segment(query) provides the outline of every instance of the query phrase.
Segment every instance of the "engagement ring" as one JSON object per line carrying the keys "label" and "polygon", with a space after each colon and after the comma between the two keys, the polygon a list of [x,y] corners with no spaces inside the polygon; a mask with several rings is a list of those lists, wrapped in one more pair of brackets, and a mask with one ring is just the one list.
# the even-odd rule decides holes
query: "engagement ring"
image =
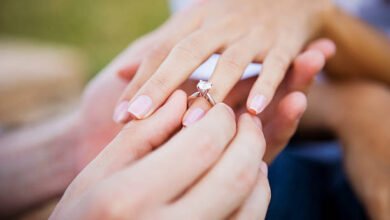
{"label": "engagement ring", "polygon": [[207,81],[203,81],[201,79],[197,85],[197,89],[198,91],[193,94],[190,97],[189,95],[189,100],[190,100],[201,97],[204,98],[213,106],[217,103],[215,101],[212,97],[209,92],[209,91],[212,87],[212,83]]}

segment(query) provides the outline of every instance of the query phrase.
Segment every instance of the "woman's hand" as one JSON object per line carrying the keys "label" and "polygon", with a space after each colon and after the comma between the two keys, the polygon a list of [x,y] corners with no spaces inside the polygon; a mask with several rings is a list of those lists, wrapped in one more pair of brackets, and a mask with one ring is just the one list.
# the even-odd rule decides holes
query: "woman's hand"
{"label": "woman's hand", "polygon": [[[223,219],[227,218],[244,219],[259,219],[264,218],[270,198],[270,191],[267,179],[267,169],[262,159],[265,148],[265,143],[259,120],[247,114],[242,115],[237,124],[232,110],[224,104],[219,104],[209,111],[205,117],[197,123],[190,127],[182,130],[172,137],[173,133],[181,126],[181,119],[185,111],[187,102],[185,93],[179,91],[174,93],[168,101],[153,115],[146,120],[138,121],[133,121],[126,125],[119,134],[82,172],[69,187],[53,213],[50,219]],[[146,154],[156,148],[157,149],[146,156]]]}
{"label": "woman's hand", "polygon": [[[318,34],[322,26],[323,14],[331,11],[332,5],[329,0],[312,1],[308,0],[284,0],[280,1],[266,0],[208,0],[197,4],[175,15],[162,27],[135,44],[135,49],[153,45],[153,49],[146,55],[140,56],[132,61],[121,71],[121,75],[126,74],[127,70],[140,65],[138,72],[120,99],[120,108],[129,105],[129,114],[121,116],[118,121],[125,122],[130,119],[130,113],[134,118],[141,119],[146,118],[154,112],[178,86],[184,82],[199,65],[214,53],[223,53],[210,80],[215,85],[210,92],[217,102],[223,101],[229,92],[239,80],[247,65],[251,62],[263,62],[263,70],[250,92],[246,105],[249,111],[255,114],[261,113],[271,101],[288,68],[293,60],[303,48],[307,42]],[[203,103],[195,102],[192,107],[209,108]]]}
{"label": "woman's hand", "polygon": [[[326,39],[322,39],[314,42],[302,53],[294,60],[293,66],[286,76],[272,101],[267,109],[258,115],[261,119],[263,126],[263,130],[267,144],[266,152],[263,160],[269,164],[286,145],[291,137],[295,132],[300,120],[300,118],[305,111],[306,107],[306,96],[311,83],[318,72],[322,69],[325,64],[326,60],[330,59],[335,53],[336,49],[334,43]],[[248,95],[252,86],[256,79],[252,78],[239,82],[232,90],[225,100],[226,103],[233,108],[237,116],[246,112],[245,101],[241,98]],[[183,124],[188,127],[203,117],[204,113],[201,109],[197,109],[194,114],[187,112],[183,120]],[[181,88],[189,93],[193,92],[197,82],[189,79]]]}
{"label": "woman's hand", "polygon": [[[264,159],[269,164],[286,145],[290,138],[295,132],[300,120],[299,120],[306,108],[306,97],[307,91],[316,74],[324,67],[326,60],[330,59],[335,54],[336,48],[332,41],[325,39],[321,39],[315,41],[309,45],[307,49],[299,55],[293,62],[293,66],[283,81],[274,98],[267,109],[258,116],[262,119],[264,133],[267,144],[267,150]],[[255,83],[256,78],[251,78],[240,82],[234,87],[225,100],[225,103],[232,107],[238,116],[246,111],[244,97],[248,95],[251,87]],[[195,108],[195,111],[187,111],[183,119],[183,125],[190,126],[204,116],[205,112],[200,108]],[[189,80],[180,87],[190,95],[194,90],[198,81]],[[134,74],[136,69],[132,68],[132,71],[129,71],[125,74],[121,74],[121,79],[129,81],[130,73]],[[129,56],[130,60],[135,56]],[[127,114],[126,108],[124,113]]]}

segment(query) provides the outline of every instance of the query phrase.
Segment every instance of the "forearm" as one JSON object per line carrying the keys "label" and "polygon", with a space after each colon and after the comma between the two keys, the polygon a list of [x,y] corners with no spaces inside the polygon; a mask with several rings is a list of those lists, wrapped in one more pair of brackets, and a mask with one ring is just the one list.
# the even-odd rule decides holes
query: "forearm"
{"label": "forearm", "polygon": [[30,206],[44,201],[62,193],[67,186],[76,174],[74,167],[74,149],[78,143],[78,138],[75,131],[75,117],[65,117],[36,127],[24,129],[1,139],[0,140],[0,180],[0,216],[12,214]]}
{"label": "forearm", "polygon": [[329,63],[327,67],[327,71],[331,77],[339,78],[354,77],[362,77],[384,82],[390,85],[390,41],[384,34],[376,30],[365,23],[338,9],[335,9],[326,16],[323,32],[323,36],[328,37],[336,43],[337,47],[337,54]]}

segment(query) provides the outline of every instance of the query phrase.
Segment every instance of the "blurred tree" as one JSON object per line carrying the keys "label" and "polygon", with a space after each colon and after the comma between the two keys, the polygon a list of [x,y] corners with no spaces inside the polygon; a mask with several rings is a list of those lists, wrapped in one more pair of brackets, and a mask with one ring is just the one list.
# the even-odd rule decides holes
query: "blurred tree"
{"label": "blurred tree", "polygon": [[168,15],[167,4],[165,0],[51,0],[0,0],[0,37],[11,37],[26,38],[40,41],[65,44],[77,47],[87,54],[91,65],[90,77],[99,70],[111,59],[132,41],[138,37],[152,30],[164,21]]}

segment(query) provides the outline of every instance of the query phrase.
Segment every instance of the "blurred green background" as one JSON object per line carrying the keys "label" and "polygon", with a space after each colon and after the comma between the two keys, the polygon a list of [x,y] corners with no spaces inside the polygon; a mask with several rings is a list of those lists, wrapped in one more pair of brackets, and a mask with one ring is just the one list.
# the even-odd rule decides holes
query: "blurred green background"
{"label": "blurred green background", "polygon": [[136,38],[152,30],[160,25],[168,16],[168,5],[166,0],[0,0],[0,37],[12,37],[32,39],[38,41],[63,44],[75,47],[81,50],[87,56],[90,66],[90,70],[89,77],[97,72],[103,67],[117,54]]}

